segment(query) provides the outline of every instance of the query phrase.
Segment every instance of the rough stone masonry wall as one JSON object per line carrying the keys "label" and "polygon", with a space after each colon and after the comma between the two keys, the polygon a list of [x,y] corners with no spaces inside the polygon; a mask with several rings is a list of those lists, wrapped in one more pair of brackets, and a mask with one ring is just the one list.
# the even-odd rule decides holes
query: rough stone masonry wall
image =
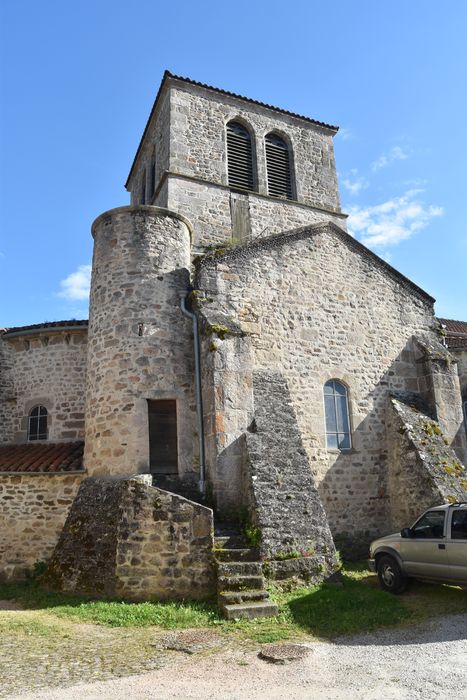
{"label": "rough stone masonry wall", "polygon": [[[162,178],[165,172],[169,170],[169,154],[170,139],[169,135],[170,123],[170,101],[168,92],[164,91],[159,100],[157,109],[149,125],[145,140],[145,147],[139,152],[134,174],[129,183],[129,187],[131,194],[131,205],[136,206],[142,204],[156,204],[163,207],[167,207],[167,202],[157,197],[157,201],[153,201],[155,194],[160,187]],[[143,175],[145,179],[146,202],[142,202],[141,196],[143,189]],[[155,162],[155,179],[150,172]],[[151,184],[154,184],[154,191],[151,191]]]}
{"label": "rough stone masonry wall", "polygon": [[193,375],[192,324],[180,311],[179,290],[186,290],[189,284],[190,250],[190,229],[185,219],[168,211],[149,207],[124,207],[105,213],[95,222],[93,230],[95,238],[90,310],[86,418],[85,465],[91,474],[127,475],[149,471],[148,399],[176,399],[177,405],[179,471],[183,474],[197,470],[196,420]]}
{"label": "rough stone masonry wall", "polygon": [[3,376],[8,375],[8,384],[0,388],[0,417],[4,413],[6,420],[0,422],[0,442],[27,442],[28,416],[31,409],[38,404],[44,405],[48,411],[48,439],[54,441],[83,439],[84,433],[84,415],[87,347],[87,330],[55,331],[44,329],[36,334],[9,338],[4,335],[0,339],[0,344],[3,348],[1,356],[7,358],[7,367],[1,370]]}
{"label": "rough stone masonry wall", "polygon": [[56,544],[70,508],[84,474],[0,474],[0,580],[15,580],[23,578],[36,562],[49,559]]}
{"label": "rough stone masonry wall", "polygon": [[[171,88],[170,170],[175,176],[169,179],[168,206],[189,216],[195,231],[195,244],[207,245],[229,240],[236,235],[232,229],[231,206],[231,194],[228,188],[225,123],[233,119],[242,121],[250,130],[253,147],[253,161],[256,166],[256,189],[260,196],[248,193],[248,206],[252,237],[261,236],[321,220],[334,218],[345,227],[345,216],[339,216],[340,208],[332,140],[333,132],[308,122],[256,105],[187,84],[177,83]],[[268,196],[265,146],[263,137],[272,130],[278,133],[288,142],[291,150],[294,196],[295,202],[276,199]],[[222,187],[215,192],[208,182]],[[175,175],[195,178],[192,182]]]}
{"label": "rough stone masonry wall", "polygon": [[[247,200],[252,236],[256,237],[323,220],[334,220],[344,227],[346,216],[340,213],[340,208],[332,139],[334,131],[307,121],[232,97],[172,79],[170,85],[159,98],[158,105],[149,125],[134,171],[128,185],[134,203],[139,203],[143,171],[148,169],[156,145],[156,164],[166,164],[167,172],[157,171],[157,204],[186,215],[194,225],[194,245],[215,245],[232,239],[237,233],[232,230],[231,201],[233,196],[228,185],[226,147],[226,122],[238,118],[249,127],[253,141],[253,158],[256,165],[256,194],[252,192],[245,196]],[[272,131],[278,133],[289,143],[292,154],[294,201],[277,199],[268,195],[264,136]]]}
{"label": "rough stone masonry wall", "polygon": [[[209,245],[220,245],[237,237],[233,228],[231,212],[231,189],[206,182],[200,182],[171,174],[168,178],[168,191],[167,198],[170,208],[188,216],[194,225],[194,245],[201,247]],[[345,216],[326,212],[293,202],[249,192],[247,196],[252,238],[263,237],[308,224],[331,220],[345,228]]]}
{"label": "rough stone masonry wall", "polygon": [[289,142],[293,155],[297,201],[339,212],[339,200],[332,139],[335,131],[234,97],[217,93],[201,87],[179,82],[174,84],[171,90],[170,167],[173,172],[191,176],[224,185],[228,184],[226,150],[226,123],[232,120],[239,120],[249,129],[251,134],[258,189],[260,193],[267,194],[267,181],[264,137],[274,130]]}
{"label": "rough stone masonry wall", "polygon": [[451,349],[450,351],[454,357],[457,361],[458,372],[461,389],[463,396],[465,396],[467,401],[467,347],[462,349],[458,348]]}
{"label": "rough stone masonry wall", "polygon": [[444,503],[467,500],[467,477],[464,466],[458,460],[455,453],[447,444],[439,423],[432,418],[417,396],[405,395],[388,398],[387,425],[389,453],[390,453],[388,491],[390,498],[390,525],[393,530],[411,526],[415,520],[425,509]]}
{"label": "rough stone masonry wall", "polygon": [[425,342],[416,341],[416,349],[418,357],[420,393],[430,408],[434,416],[438,421],[446,438],[462,462],[467,463],[467,444],[461,399],[462,391],[460,382],[456,357],[438,342],[426,340]]}
{"label": "rough stone masonry wall", "polygon": [[0,331],[0,442],[12,442],[17,429],[16,410],[16,397],[14,381],[14,357],[15,353],[11,344],[4,341],[2,331]]}
{"label": "rough stone masonry wall", "polygon": [[[331,225],[320,225],[239,247],[222,255],[213,255],[199,263],[197,286],[205,293],[205,302],[200,305],[203,313],[233,319],[247,335],[253,351],[253,368],[280,372],[287,384],[305,450],[325,508],[335,540],[366,543],[373,535],[387,530],[387,455],[385,429],[386,402],[389,389],[418,389],[418,379],[412,337],[433,334],[432,302],[347,235]],[[344,382],[349,390],[353,448],[346,453],[326,449],[323,398],[323,384],[332,377]],[[223,446],[217,445],[219,461],[237,442],[249,424],[243,424],[244,393],[229,386],[228,392],[213,393],[216,423],[223,426]],[[212,337],[222,356],[225,345],[241,341],[227,333],[222,337]],[[235,469],[239,469],[240,458],[230,468],[232,485],[236,483]]]}
{"label": "rough stone masonry wall", "polygon": [[115,480],[99,477],[90,478],[83,482],[69,515],[49,566],[41,582],[48,587],[74,593],[131,600],[208,599],[215,591],[215,572],[213,566],[213,515],[210,509],[176,495],[151,486],[151,476],[143,475],[135,478]]}

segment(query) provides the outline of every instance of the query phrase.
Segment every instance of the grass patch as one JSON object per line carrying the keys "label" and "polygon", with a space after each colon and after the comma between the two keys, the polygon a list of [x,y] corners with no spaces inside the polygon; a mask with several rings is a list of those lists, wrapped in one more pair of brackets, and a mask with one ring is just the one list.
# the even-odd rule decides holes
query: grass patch
{"label": "grass patch", "polygon": [[410,617],[410,611],[405,608],[398,598],[381,590],[371,587],[344,575],[342,588],[338,588],[325,584],[303,594],[287,603],[292,618],[296,625],[308,632],[327,638],[339,635],[371,630],[379,627],[399,624]]}
{"label": "grass patch", "polygon": [[170,629],[209,626],[219,620],[219,616],[215,604],[191,602],[153,602],[131,603],[120,601],[93,600],[89,597],[69,595],[46,591],[33,580],[24,583],[0,585],[0,599],[17,601],[23,608],[48,611],[62,618],[70,618],[78,622],[87,622],[114,627],[139,627],[158,626],[164,629]]}
{"label": "grass patch", "polygon": [[276,587],[271,587],[271,596],[279,606],[279,614],[274,618],[251,620],[227,621],[220,617],[214,602],[155,602],[129,603],[118,601],[104,601],[49,592],[42,590],[34,580],[20,584],[0,586],[0,599],[16,600],[23,608],[45,611],[74,622],[86,622],[111,627],[177,629],[215,626],[221,632],[260,643],[269,643],[311,634],[317,637],[330,638],[341,635],[373,630],[377,628],[419,622],[434,616],[467,611],[467,591],[452,587],[413,582],[407,592],[400,596],[394,596],[381,590],[374,575],[362,564],[346,565],[340,587],[328,584],[283,592]]}
{"label": "grass patch", "polygon": [[4,618],[0,620],[0,637],[4,637],[8,635],[28,637],[56,638],[57,635],[62,635],[62,631],[59,625],[52,624],[36,619],[15,619]]}

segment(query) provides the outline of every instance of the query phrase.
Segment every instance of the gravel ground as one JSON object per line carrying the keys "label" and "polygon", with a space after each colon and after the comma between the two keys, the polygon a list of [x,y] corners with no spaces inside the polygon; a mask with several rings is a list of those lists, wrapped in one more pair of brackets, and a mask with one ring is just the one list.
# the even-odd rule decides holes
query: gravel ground
{"label": "gravel ground", "polygon": [[259,659],[255,651],[234,649],[215,654],[190,656],[178,653],[162,668],[139,675],[18,696],[10,695],[8,699],[37,700],[97,700],[155,699],[244,700],[260,699],[269,700],[308,700],[407,699],[437,700],[441,697],[454,697],[458,700],[467,699],[467,614],[436,619],[413,628],[381,631],[339,639],[335,642],[308,642],[311,652],[305,659],[284,665],[274,665]]}

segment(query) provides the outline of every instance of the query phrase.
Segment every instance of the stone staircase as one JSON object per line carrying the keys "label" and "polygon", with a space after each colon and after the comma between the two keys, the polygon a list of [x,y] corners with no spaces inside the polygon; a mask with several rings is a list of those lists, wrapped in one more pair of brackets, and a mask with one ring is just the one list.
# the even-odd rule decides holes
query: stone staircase
{"label": "stone staircase", "polygon": [[223,526],[217,526],[215,534],[215,547],[214,551],[218,570],[218,603],[220,609],[227,619],[270,617],[278,614],[278,606],[269,600],[269,594],[265,589],[265,583],[257,551],[248,545],[237,529]]}
{"label": "stone staircase", "polygon": [[[249,546],[245,539],[241,534],[238,525],[218,521],[215,528],[214,551],[217,566],[218,584],[218,606],[227,619],[246,618],[250,619],[275,616],[278,612],[278,606],[270,601],[268,592],[265,588],[265,582],[257,550]],[[199,492],[196,483],[180,479],[178,475],[153,474],[153,486],[176,494],[201,505],[209,505]]]}

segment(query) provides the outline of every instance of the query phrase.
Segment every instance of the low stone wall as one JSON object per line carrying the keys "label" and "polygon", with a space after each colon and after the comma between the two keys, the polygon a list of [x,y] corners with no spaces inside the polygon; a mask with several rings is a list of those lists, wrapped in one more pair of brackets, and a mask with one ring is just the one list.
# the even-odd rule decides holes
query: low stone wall
{"label": "low stone wall", "polygon": [[84,476],[84,473],[18,474],[0,474],[0,581],[23,579],[36,562],[49,559],[57,542],[69,510]]}
{"label": "low stone wall", "polygon": [[86,479],[81,486],[47,570],[41,580],[43,584],[51,589],[100,597],[121,598],[132,601],[182,599],[205,599],[214,594],[216,581],[213,563],[213,514],[210,509],[179,496],[152,486],[150,474],[132,478],[114,479],[107,477],[94,477]]}

